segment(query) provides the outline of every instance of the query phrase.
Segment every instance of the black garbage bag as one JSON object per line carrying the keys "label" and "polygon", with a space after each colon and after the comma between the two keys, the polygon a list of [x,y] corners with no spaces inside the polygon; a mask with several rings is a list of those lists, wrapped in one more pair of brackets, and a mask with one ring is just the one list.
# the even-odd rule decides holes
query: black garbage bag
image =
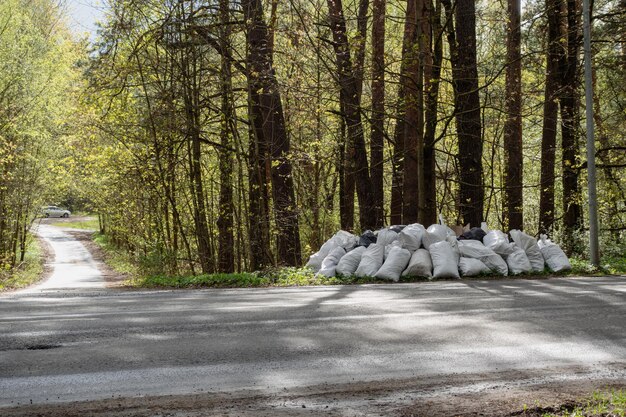
{"label": "black garbage bag", "polygon": [[462,234],[458,239],[461,240],[473,240],[482,241],[486,233],[482,228],[477,227],[473,227],[468,231]]}
{"label": "black garbage bag", "polygon": [[370,230],[366,230],[360,237],[359,239],[358,246],[362,246],[367,247],[372,243],[376,243],[377,239],[376,235]]}

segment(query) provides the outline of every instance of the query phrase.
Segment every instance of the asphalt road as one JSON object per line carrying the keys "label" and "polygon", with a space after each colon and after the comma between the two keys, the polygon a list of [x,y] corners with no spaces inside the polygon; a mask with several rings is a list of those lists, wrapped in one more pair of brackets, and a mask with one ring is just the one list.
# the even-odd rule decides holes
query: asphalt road
{"label": "asphalt road", "polygon": [[390,380],[442,378],[460,374],[545,371],[547,377],[555,380],[583,375],[626,381],[626,279],[622,277],[536,279],[532,280],[456,281],[404,284],[297,288],[127,292],[85,287],[0,295],[0,408],[32,403],[39,404],[118,397],[251,390],[268,393],[319,384],[341,384],[368,381],[385,386]]}

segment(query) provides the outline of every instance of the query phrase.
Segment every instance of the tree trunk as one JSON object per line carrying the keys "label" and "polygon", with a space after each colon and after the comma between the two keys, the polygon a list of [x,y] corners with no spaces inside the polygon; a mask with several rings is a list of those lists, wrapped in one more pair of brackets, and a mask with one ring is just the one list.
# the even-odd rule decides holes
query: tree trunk
{"label": "tree trunk", "polygon": [[408,0],[406,14],[403,43],[403,55],[400,79],[405,93],[404,108],[404,159],[403,182],[403,207],[402,211],[403,221],[408,224],[417,222],[419,218],[420,204],[420,182],[423,182],[423,69],[419,57],[419,32],[422,26],[423,0]]}
{"label": "tree trunk", "polygon": [[402,224],[403,193],[404,139],[404,90],[402,84],[399,84],[398,93],[398,99],[396,107],[396,122],[394,134],[394,146],[392,158],[392,183],[390,207],[390,222],[392,225],[397,224]]}
{"label": "tree trunk", "polygon": [[233,160],[230,149],[231,124],[234,119],[234,113],[232,95],[232,83],[231,64],[229,59],[230,53],[230,42],[229,9],[228,0],[220,0],[220,21],[221,27],[220,39],[222,49],[229,52],[221,55],[221,75],[222,89],[220,139],[221,147],[219,153],[220,183],[219,210],[217,223],[219,236],[218,267],[219,272],[234,273],[234,236],[233,232],[234,222],[233,190],[232,190]]}
{"label": "tree trunk", "polygon": [[425,80],[425,121],[424,144],[424,211],[422,221],[424,225],[437,223],[436,188],[435,136],[438,118],[438,101],[443,51],[442,44],[443,29],[441,23],[441,2],[437,0],[434,8],[431,0],[425,0],[426,9],[424,18],[430,22],[430,27],[426,32],[429,45],[428,52],[425,56],[424,76]]}
{"label": "tree trunk", "polygon": [[350,172],[349,166],[350,162],[346,155],[350,151],[347,147],[347,141],[345,123],[344,117],[341,117],[339,132],[340,142],[338,148],[338,154],[337,169],[339,178],[340,212],[340,223],[342,230],[350,231],[354,231],[354,202],[355,186],[354,177]]}
{"label": "tree trunk", "polygon": [[[581,26],[581,9],[579,0],[567,0],[567,57],[563,60],[562,81],[562,87],[560,91],[561,124],[562,142],[563,201],[563,215],[564,229],[569,238],[564,239],[565,243],[573,241],[572,236],[574,232],[582,227],[582,212],[579,182],[579,139],[578,134],[579,122],[579,100],[578,96],[579,70],[579,62],[578,58],[580,42]],[[566,249],[572,250],[571,245],[566,245]]]}
{"label": "tree trunk", "polygon": [[484,191],[482,180],[482,147],[481,123],[476,54],[475,4],[473,0],[457,0],[455,14],[455,33],[456,45],[451,47],[451,51],[457,50],[451,53],[453,72],[453,82],[455,94],[455,105],[456,125],[458,140],[459,179],[460,205],[460,217],[463,223],[472,226],[480,226],[483,219]]}
{"label": "tree trunk", "polygon": [[384,117],[385,107],[384,103],[385,97],[385,43],[385,32],[386,0],[374,0],[373,5],[372,48],[372,107],[370,150],[371,160],[370,173],[372,184],[375,215],[378,227],[384,225],[384,193],[383,188],[384,166],[383,160],[384,156]]}
{"label": "tree trunk", "polygon": [[269,33],[263,17],[263,10],[261,0],[245,0],[242,4],[245,18],[249,25],[247,38],[248,44],[248,81],[251,91],[257,93],[251,95],[253,100],[257,100],[253,108],[259,113],[253,115],[261,121],[262,135],[269,144],[271,157],[272,198],[273,198],[277,240],[277,252],[280,263],[293,266],[301,264],[301,252],[298,219],[297,215],[291,163],[289,159],[290,141],[286,129],[284,116],[279,89],[272,64],[271,50],[268,46]]}
{"label": "tree trunk", "polygon": [[523,229],[523,163],[522,140],[522,120],[521,116],[522,106],[521,67],[521,0],[508,0],[506,91],[505,97],[507,117],[504,128],[504,139],[506,172],[505,181],[505,203],[504,218],[507,229]]}
{"label": "tree trunk", "polygon": [[249,86],[249,119],[251,123],[249,133],[249,232],[251,263],[252,270],[260,270],[273,264],[270,240],[269,189],[268,178],[266,171],[267,146],[262,127],[262,117],[260,113],[258,102],[259,102],[258,94]]}
{"label": "tree trunk", "polygon": [[546,0],[546,9],[548,21],[548,46],[543,118],[541,158],[541,172],[539,222],[539,231],[543,233],[551,232],[554,225],[555,215],[554,190],[555,178],[554,170],[555,166],[556,132],[558,113],[557,95],[560,87],[561,73],[561,62],[563,58],[563,52],[561,41],[563,37],[562,26],[563,11],[562,0]]}
{"label": "tree trunk", "polygon": [[364,136],[360,110],[359,89],[351,59],[350,47],[346,33],[346,25],[341,0],[328,0],[330,26],[333,36],[333,46],[335,51],[340,95],[341,107],[347,130],[347,137],[346,156],[348,163],[346,175],[353,175],[355,182],[360,211],[359,216],[361,229],[374,228],[376,224],[375,211],[373,205],[373,196]]}

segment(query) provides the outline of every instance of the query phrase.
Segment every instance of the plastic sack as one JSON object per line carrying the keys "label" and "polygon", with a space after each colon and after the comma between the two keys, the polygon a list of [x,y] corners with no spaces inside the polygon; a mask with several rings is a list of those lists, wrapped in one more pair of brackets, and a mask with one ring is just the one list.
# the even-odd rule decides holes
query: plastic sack
{"label": "plastic sack", "polygon": [[556,272],[571,270],[571,265],[567,256],[559,246],[547,239],[547,236],[542,234],[538,243],[538,245],[548,267],[551,271]]}
{"label": "plastic sack", "polygon": [[544,258],[542,254],[535,238],[517,229],[512,229],[509,233],[517,246],[525,251],[531,265],[531,270],[534,272],[543,272],[545,267]]}
{"label": "plastic sack", "polygon": [[482,228],[475,227],[465,232],[459,236],[459,240],[476,240],[482,242],[484,237],[485,237],[486,233]]}
{"label": "plastic sack", "polygon": [[420,248],[413,253],[406,268],[402,273],[402,276],[414,276],[432,278],[432,273],[433,267],[431,257],[429,253],[426,249]]}
{"label": "plastic sack", "polygon": [[407,226],[403,225],[393,225],[389,227],[389,229],[397,233],[399,233]]}
{"label": "plastic sack", "polygon": [[369,276],[373,277],[383,264],[384,249],[385,248],[376,243],[375,243],[370,245],[362,255],[361,260],[357,269],[354,274],[359,277]]}
{"label": "plastic sack", "polygon": [[411,252],[415,252],[421,247],[422,243],[422,238],[426,230],[425,230],[424,226],[418,223],[417,223],[406,226],[398,235],[398,239],[402,244],[403,247]]}
{"label": "plastic sack", "polygon": [[476,276],[482,273],[488,273],[492,271],[487,266],[483,262],[478,259],[474,258],[461,257],[459,261],[459,270],[462,276]]}
{"label": "plastic sack", "polygon": [[350,276],[354,274],[360,263],[363,254],[366,250],[365,246],[360,246],[347,253],[342,257],[336,267],[336,273],[345,276]]}
{"label": "plastic sack", "polygon": [[507,264],[509,271],[509,273],[513,275],[530,272],[532,269],[530,262],[527,255],[526,255],[525,251],[515,245],[513,253],[509,255],[506,259]]}
{"label": "plastic sack", "polygon": [[384,247],[390,244],[396,240],[398,239],[398,233],[392,230],[388,229],[382,229],[377,232],[377,239],[376,243]]}
{"label": "plastic sack", "polygon": [[344,248],[340,246],[337,246],[326,256],[322,262],[321,268],[318,274],[323,275],[327,277],[334,277],[336,272],[336,267],[341,258],[345,255],[346,252]]}
{"label": "plastic sack", "polygon": [[396,240],[385,246],[384,255],[384,260],[386,260],[389,255],[390,251],[395,247],[402,247],[402,245],[399,240],[396,239]]}
{"label": "plastic sack", "polygon": [[484,263],[493,273],[505,276],[508,274],[508,266],[502,257],[489,248],[485,247],[481,242],[474,240],[463,240],[458,242],[460,253],[462,257],[478,259]]}
{"label": "plastic sack", "polygon": [[460,278],[458,268],[457,256],[449,242],[445,241],[442,241],[431,244],[429,250],[433,266],[433,278]]}
{"label": "plastic sack", "polygon": [[345,251],[349,251],[356,246],[358,238],[351,233],[341,230],[323,244],[318,252],[310,256],[309,260],[306,265],[308,267],[314,272],[318,272],[322,266],[322,263],[325,257],[335,248],[339,246],[345,249]]}
{"label": "plastic sack", "polygon": [[506,257],[513,253],[514,249],[513,244],[509,242],[507,235],[501,231],[497,230],[492,230],[485,234],[483,238],[483,242],[485,246],[489,248],[499,255],[506,259]]}
{"label": "plastic sack", "polygon": [[422,244],[424,248],[429,249],[432,244],[443,241],[445,240],[447,236],[456,236],[452,230],[448,226],[438,224],[434,224],[429,226],[424,233],[422,239]]}
{"label": "plastic sack", "polygon": [[411,257],[410,251],[399,246],[393,246],[383,265],[377,272],[375,275],[376,278],[390,280],[396,282],[398,282],[402,272],[406,267]]}
{"label": "plastic sack", "polygon": [[367,248],[370,244],[375,243],[377,242],[377,238],[375,234],[370,230],[366,230],[359,238],[358,242],[358,246],[363,246]]}

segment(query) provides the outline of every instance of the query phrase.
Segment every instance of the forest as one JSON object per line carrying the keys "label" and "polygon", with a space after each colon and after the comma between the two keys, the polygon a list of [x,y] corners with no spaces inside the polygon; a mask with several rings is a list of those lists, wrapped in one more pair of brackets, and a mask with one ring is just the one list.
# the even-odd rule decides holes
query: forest
{"label": "forest", "polygon": [[[0,268],[7,271],[20,265],[30,238],[29,229],[47,203],[98,214],[101,234],[132,256],[145,272],[175,275],[262,270],[273,266],[299,266],[339,229],[357,233],[390,225],[420,223],[427,226],[443,218],[448,225],[479,226],[485,220],[493,230],[520,229],[531,235],[546,233],[572,256],[588,256],[587,170],[581,0],[108,0],[96,39],[77,36],[69,31],[64,6],[56,0],[1,0],[0,11]],[[599,221],[602,254],[625,252],[626,213],[626,0],[592,1],[592,71]]]}

